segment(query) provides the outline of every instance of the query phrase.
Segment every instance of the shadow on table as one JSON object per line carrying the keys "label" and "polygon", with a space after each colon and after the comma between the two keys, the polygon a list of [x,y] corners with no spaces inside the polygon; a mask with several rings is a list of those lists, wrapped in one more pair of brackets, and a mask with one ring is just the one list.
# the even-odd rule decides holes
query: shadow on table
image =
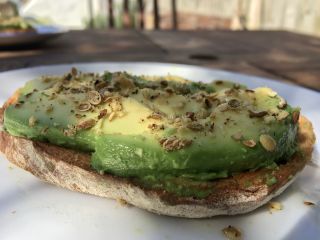
{"label": "shadow on table", "polygon": [[15,45],[1,46],[0,44],[0,51],[18,51],[31,50],[35,50],[41,48],[46,48],[50,47],[50,43],[44,42],[37,42],[33,43],[30,43]]}
{"label": "shadow on table", "polygon": [[307,212],[296,224],[292,229],[283,239],[284,240],[302,240],[300,239],[308,240],[319,239],[320,217],[320,207],[318,206],[312,206]]}

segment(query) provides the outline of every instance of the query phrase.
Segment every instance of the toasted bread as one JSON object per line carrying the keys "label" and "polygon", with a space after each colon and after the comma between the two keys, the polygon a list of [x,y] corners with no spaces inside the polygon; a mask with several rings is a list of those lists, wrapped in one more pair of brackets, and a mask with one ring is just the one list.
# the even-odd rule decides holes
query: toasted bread
{"label": "toasted bread", "polygon": [[[261,206],[285,190],[292,182],[296,174],[302,170],[311,157],[315,137],[311,123],[306,118],[301,116],[299,120],[298,143],[300,151],[284,164],[273,170],[267,169],[246,172],[224,179],[214,180],[214,190],[207,198],[200,199],[189,197],[183,197],[161,190],[146,189],[128,179],[106,174],[101,175],[90,168],[90,155],[50,144],[38,142],[23,138],[11,136],[6,131],[0,131],[0,151],[6,155],[7,159],[19,167],[28,171],[37,177],[45,181],[71,190],[114,199],[120,199],[130,204],[149,211],[165,215],[192,218],[205,218],[220,215],[231,215],[249,212]],[[278,181],[273,184],[268,184],[262,179],[271,171]],[[3,123],[4,107],[0,111],[0,128]],[[247,181],[253,183],[248,186]]]}

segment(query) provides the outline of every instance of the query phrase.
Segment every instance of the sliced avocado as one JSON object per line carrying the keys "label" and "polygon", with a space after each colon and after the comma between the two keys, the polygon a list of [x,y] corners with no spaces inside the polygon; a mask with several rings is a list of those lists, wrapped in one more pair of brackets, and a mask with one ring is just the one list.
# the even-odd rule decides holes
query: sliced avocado
{"label": "sliced avocado", "polygon": [[150,181],[148,185],[157,186],[162,182],[166,190],[171,191],[176,184],[169,184],[165,179],[181,179],[185,182],[195,181],[200,182],[229,176],[236,173],[268,166],[282,161],[295,152],[298,110],[288,105],[283,98],[269,88],[259,88],[252,90],[234,83],[223,81],[214,82],[210,84],[192,82],[174,76],[160,77],[133,76],[125,72],[107,73],[102,75],[78,73],[75,69],[62,77],[43,77],[29,82],[20,91],[19,101],[5,110],[4,127],[10,134],[73,148],[83,151],[92,152],[91,166],[100,173],[111,173],[119,176],[136,178],[140,181]]}

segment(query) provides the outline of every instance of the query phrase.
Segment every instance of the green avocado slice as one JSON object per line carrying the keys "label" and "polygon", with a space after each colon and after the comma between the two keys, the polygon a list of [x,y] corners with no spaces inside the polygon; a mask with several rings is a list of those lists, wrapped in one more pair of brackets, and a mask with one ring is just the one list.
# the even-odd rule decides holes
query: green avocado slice
{"label": "green avocado slice", "polygon": [[[300,110],[290,106],[275,92],[268,88],[259,88],[252,90],[229,81],[217,81],[209,84],[192,82],[175,76],[158,77],[134,76],[124,72],[111,73],[107,72],[102,75],[89,73],[79,73],[73,68],[71,72],[62,76],[46,76],[29,82],[21,89],[18,101],[5,110],[4,127],[11,135],[26,137],[35,140],[43,141],[92,153],[91,165],[98,172],[139,179],[144,182],[156,186],[165,179],[183,178],[187,181],[208,181],[229,176],[241,172],[268,166],[284,161],[296,151],[296,142],[297,124],[294,116]],[[167,183],[161,185],[170,192],[174,187]]]}

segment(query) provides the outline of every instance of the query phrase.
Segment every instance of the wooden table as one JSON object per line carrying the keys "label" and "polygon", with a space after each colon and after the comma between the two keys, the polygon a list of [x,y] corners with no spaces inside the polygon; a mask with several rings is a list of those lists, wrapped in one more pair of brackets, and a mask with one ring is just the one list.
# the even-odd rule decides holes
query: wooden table
{"label": "wooden table", "polygon": [[235,71],[287,81],[320,91],[320,38],[296,34],[284,31],[162,31],[151,31],[141,32],[133,30],[109,30],[105,31],[99,30],[87,30],[83,31],[72,31],[43,45],[17,49],[0,49],[0,71],[33,66],[62,63],[105,61],[153,61],[185,63]]}

